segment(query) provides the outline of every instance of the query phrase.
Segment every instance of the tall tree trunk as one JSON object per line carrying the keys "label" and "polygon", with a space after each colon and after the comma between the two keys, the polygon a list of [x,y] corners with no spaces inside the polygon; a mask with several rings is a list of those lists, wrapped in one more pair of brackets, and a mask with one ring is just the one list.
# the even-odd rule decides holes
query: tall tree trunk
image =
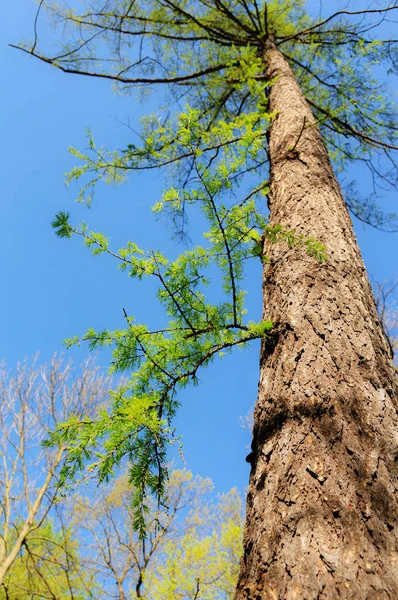
{"label": "tall tree trunk", "polygon": [[269,133],[271,222],[324,242],[328,256],[327,264],[320,265],[302,250],[270,245],[264,249],[270,260],[264,267],[264,316],[273,319],[275,326],[273,338],[262,345],[259,394],[255,412],[252,459],[243,560],[236,596],[237,600],[388,599],[398,599],[397,511],[396,500],[398,466],[397,387],[389,347],[376,314],[374,301],[348,213],[317,125],[288,64],[273,42],[268,40],[264,55],[268,80],[274,80],[269,92],[270,112],[276,112]]}

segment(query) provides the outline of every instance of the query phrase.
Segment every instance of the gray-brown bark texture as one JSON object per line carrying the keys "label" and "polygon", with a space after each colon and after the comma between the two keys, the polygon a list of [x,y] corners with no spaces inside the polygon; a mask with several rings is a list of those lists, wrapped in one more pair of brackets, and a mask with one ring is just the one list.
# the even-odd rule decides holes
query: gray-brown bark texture
{"label": "gray-brown bark texture", "polygon": [[264,317],[273,319],[275,326],[273,340],[263,343],[258,401],[256,405],[244,556],[236,596],[237,600],[385,599],[396,600],[398,596],[398,528],[396,499],[398,466],[397,387],[389,348],[376,314],[374,301],[348,213],[318,128],[289,66],[271,40],[264,51],[268,80],[274,80],[269,92],[270,110],[277,112],[269,132],[271,222],[325,242],[329,261],[321,265],[303,251],[274,245],[264,248],[271,261],[264,266]]}

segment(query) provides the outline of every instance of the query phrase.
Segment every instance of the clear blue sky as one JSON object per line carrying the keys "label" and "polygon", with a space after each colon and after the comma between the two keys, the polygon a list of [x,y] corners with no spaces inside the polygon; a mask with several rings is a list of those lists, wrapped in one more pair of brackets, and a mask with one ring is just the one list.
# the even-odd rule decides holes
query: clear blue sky
{"label": "clear blue sky", "polygon": [[[56,350],[62,350],[62,339],[83,333],[88,327],[107,328],[123,326],[122,308],[148,323],[156,311],[156,303],[125,275],[117,271],[114,261],[108,257],[93,258],[77,239],[58,240],[49,225],[56,212],[62,209],[72,212],[74,223],[84,219],[91,227],[110,235],[116,248],[129,239],[147,247],[154,238],[157,248],[167,251],[170,247],[168,230],[153,218],[150,208],[160,194],[163,182],[156,175],[135,177],[119,188],[100,187],[91,210],[75,203],[77,187],[65,188],[63,175],[77,161],[66,152],[70,145],[83,149],[87,146],[84,130],[89,126],[97,142],[111,148],[122,148],[131,140],[131,132],[121,122],[134,122],[146,109],[132,96],[115,96],[108,82],[76,76],[68,76],[7,46],[30,36],[36,7],[32,0],[15,0],[4,5],[0,25],[0,55],[3,92],[0,97],[1,171],[0,262],[2,289],[0,300],[1,335],[0,355],[10,367],[39,350],[44,361]],[[183,406],[177,423],[184,440],[187,465],[194,473],[210,476],[220,492],[237,485],[243,491],[248,479],[248,466],[244,461],[251,435],[239,425],[239,416],[246,414],[256,398],[258,369],[258,347],[254,345],[249,351],[238,351],[201,374],[202,385],[181,395]],[[380,280],[391,278],[398,273],[396,265],[398,234],[384,234],[356,222],[355,228],[368,270]],[[253,320],[260,315],[260,280],[255,269],[249,285]],[[78,363],[86,355],[86,347],[67,351]],[[388,211],[394,211],[395,197],[386,198]],[[105,354],[98,358],[105,369],[109,357]]]}

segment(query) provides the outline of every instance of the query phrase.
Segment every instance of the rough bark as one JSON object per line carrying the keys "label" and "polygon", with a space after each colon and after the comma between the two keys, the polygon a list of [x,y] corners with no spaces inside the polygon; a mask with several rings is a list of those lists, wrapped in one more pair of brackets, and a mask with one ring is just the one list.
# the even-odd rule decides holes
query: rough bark
{"label": "rough bark", "polygon": [[288,250],[282,244],[264,248],[271,261],[264,266],[264,317],[274,319],[275,329],[272,338],[262,346],[259,391],[254,423],[252,465],[248,495],[244,553],[236,596],[236,600],[398,599],[397,511],[396,500],[398,466],[397,389],[390,349],[378,320],[371,290],[349,216],[318,128],[288,64],[270,39],[264,51],[268,79],[274,81],[269,92],[270,111],[277,111],[269,132],[270,182],[270,222],[322,241],[327,246],[328,262],[322,266],[299,249]]}

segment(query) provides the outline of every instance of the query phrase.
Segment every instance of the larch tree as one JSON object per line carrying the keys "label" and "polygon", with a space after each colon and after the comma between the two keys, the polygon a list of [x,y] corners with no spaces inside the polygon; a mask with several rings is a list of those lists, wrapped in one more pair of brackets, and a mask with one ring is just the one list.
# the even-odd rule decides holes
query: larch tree
{"label": "larch tree", "polygon": [[[303,1],[211,0],[110,0],[78,7],[47,6],[49,13],[62,24],[65,43],[53,56],[40,48],[36,20],[34,41],[21,49],[66,72],[108,79],[125,89],[163,84],[168,90],[168,110],[144,119],[140,135],[123,152],[98,148],[90,135],[90,153],[73,152],[83,162],[70,173],[70,179],[88,176],[80,195],[89,201],[98,180],[119,181],[132,171],[168,168],[174,180],[153,210],[168,212],[182,234],[188,217],[200,211],[209,224],[204,241],[169,261],[161,252],[143,250],[132,242],[115,252],[103,234],[70,225],[68,213],[59,213],[53,223],[59,236],[81,235],[94,254],[111,253],[132,277],[152,277],[159,283],[158,298],[171,320],[161,329],[151,330],[125,313],[126,328],[115,331],[88,331],[84,338],[92,345],[113,345],[113,370],[133,371],[129,383],[114,392],[112,405],[95,419],[71,417],[53,436],[53,443],[70,443],[69,462],[63,473],[65,483],[85,466],[105,480],[125,456],[131,460],[130,478],[136,490],[135,525],[144,537],[145,509],[149,493],[165,496],[167,443],[175,441],[172,419],[178,407],[178,389],[196,381],[198,371],[224,352],[262,338],[259,391],[255,411],[244,549],[236,599],[397,598],[398,593],[396,488],[398,444],[397,423],[397,384],[392,363],[392,353],[378,319],[370,286],[353,231],[348,208],[364,221],[383,228],[389,224],[374,202],[379,186],[397,184],[397,122],[388,87],[381,80],[384,72],[398,72],[396,41],[383,37],[398,10],[396,1],[315,16]],[[242,286],[245,262],[251,258],[263,264],[263,313],[261,322],[247,322]],[[352,186],[347,186],[345,202],[333,169],[340,172],[355,164],[361,176],[368,167],[375,187],[370,198],[361,198]],[[224,294],[214,303],[215,292],[205,293],[216,266],[221,273]]]}

